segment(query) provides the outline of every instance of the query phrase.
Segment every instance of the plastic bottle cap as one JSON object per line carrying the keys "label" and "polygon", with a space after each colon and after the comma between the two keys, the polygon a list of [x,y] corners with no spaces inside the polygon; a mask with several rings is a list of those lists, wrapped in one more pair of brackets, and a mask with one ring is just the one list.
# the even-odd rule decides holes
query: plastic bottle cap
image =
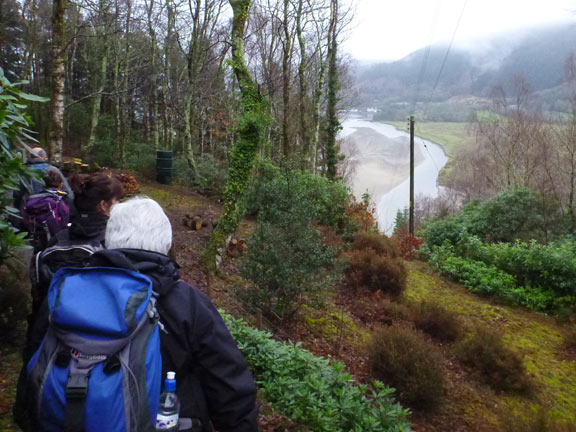
{"label": "plastic bottle cap", "polygon": [[167,372],[167,379],[174,380],[175,378],[176,373],[171,371],[169,372]]}

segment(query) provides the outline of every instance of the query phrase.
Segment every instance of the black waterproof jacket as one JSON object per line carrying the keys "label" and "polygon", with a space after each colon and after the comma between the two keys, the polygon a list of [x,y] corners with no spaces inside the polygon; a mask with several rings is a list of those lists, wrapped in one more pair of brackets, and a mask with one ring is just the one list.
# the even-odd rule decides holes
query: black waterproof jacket
{"label": "black waterproof jacket", "polygon": [[30,273],[32,285],[32,313],[28,324],[33,322],[46,295],[53,276],[57,270],[66,267],[84,267],[93,253],[98,250],[104,249],[104,238],[108,216],[99,212],[73,212],[72,221],[70,227],[56,234],[45,251],[41,251],[34,255],[30,267]]}
{"label": "black waterproof jacket", "polygon": [[[165,326],[166,332],[161,332],[161,345],[164,377],[167,371],[175,371],[178,385],[177,391],[181,404],[180,419],[193,419],[194,431],[213,431],[211,424],[219,432],[257,432],[256,385],[239,349],[218,312],[207,297],[196,288],[181,280],[178,271],[179,266],[171,259],[163,254],[133,249],[112,249],[97,252],[90,258],[89,266],[122,268],[143,273],[152,280],[154,292],[158,294],[157,306],[161,323]],[[46,302],[35,325],[31,342],[33,351],[38,348],[46,331],[48,323]],[[24,413],[15,406],[15,414],[22,418]]]}
{"label": "black waterproof jacket", "polygon": [[251,373],[248,369],[241,353],[217,310],[203,293],[180,279],[177,263],[163,254],[133,249],[111,249],[95,253],[90,259],[89,266],[116,267],[137,271],[147,275],[153,282],[153,289],[158,295],[157,308],[167,333],[161,333],[161,344],[164,372],[171,370],[176,372],[181,409],[179,416],[201,420],[203,426],[202,431],[210,430],[209,420],[219,432],[247,432],[257,431],[256,386]]}

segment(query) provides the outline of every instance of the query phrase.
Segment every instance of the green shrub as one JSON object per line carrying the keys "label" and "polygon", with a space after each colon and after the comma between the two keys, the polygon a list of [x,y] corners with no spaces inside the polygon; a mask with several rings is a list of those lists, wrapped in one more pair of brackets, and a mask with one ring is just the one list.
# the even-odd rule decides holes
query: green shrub
{"label": "green shrub", "polygon": [[385,255],[378,255],[371,249],[364,249],[362,250],[354,250],[346,254],[347,267],[345,272],[348,283],[354,288],[364,288],[372,292],[380,292],[394,298],[400,297],[406,288],[406,279],[407,273],[403,261],[398,258],[392,258]]}
{"label": "green shrub", "polygon": [[400,400],[412,408],[421,411],[429,411],[438,407],[444,397],[444,383],[445,379],[441,365],[441,357],[434,346],[427,343],[419,333],[413,330],[396,326],[391,326],[382,329],[375,334],[368,348],[370,365],[374,377],[397,389]]}
{"label": "green shrub", "polygon": [[221,197],[224,190],[226,179],[226,166],[215,159],[212,155],[206,154],[195,158],[196,170],[191,168],[186,158],[182,156],[175,158],[174,163],[174,176],[177,182],[193,189],[204,195],[215,197]]}
{"label": "green shrub", "polygon": [[505,298],[510,298],[516,286],[515,278],[493,266],[481,262],[455,256],[450,247],[443,247],[441,248],[436,248],[430,259],[430,264],[444,275],[458,282],[464,283],[471,291],[484,294],[495,294]]}
{"label": "green shrub", "polygon": [[345,367],[342,363],[329,361],[318,357],[294,344],[275,341],[270,333],[251,328],[242,320],[223,314],[224,319],[231,333],[236,340],[247,362],[254,373],[259,387],[266,397],[279,410],[294,420],[308,425],[311,430],[331,432],[370,432],[391,431],[398,432],[409,431],[409,425],[405,422],[408,412],[393,400],[393,390],[376,381],[371,388],[365,385],[355,385],[353,377],[345,371]]}
{"label": "green shrub", "polygon": [[518,188],[501,192],[485,202],[477,203],[467,206],[459,217],[470,233],[495,242],[507,242],[531,236],[537,229],[542,220],[537,203],[537,196],[529,188]]}
{"label": "green shrub", "polygon": [[27,82],[11,83],[4,75],[4,71],[0,67],[0,265],[13,256],[15,250],[23,246],[26,234],[19,231],[7,222],[9,218],[18,218],[18,210],[12,207],[12,191],[19,189],[22,181],[28,181],[41,178],[43,174],[39,170],[25,166],[21,156],[26,147],[26,143],[37,142],[32,136],[33,132],[29,128],[32,124],[31,117],[24,112],[29,102],[44,102],[48,99],[22,92],[19,87]]}
{"label": "green shrub", "polygon": [[419,235],[425,239],[425,243],[424,244],[425,248],[431,249],[435,246],[441,246],[446,242],[453,245],[459,242],[467,233],[467,229],[460,221],[455,218],[445,219],[435,221],[427,224],[419,234]]}
{"label": "green shrub", "polygon": [[416,328],[428,334],[439,341],[446,342],[453,342],[460,338],[462,327],[462,322],[455,313],[449,311],[438,304],[429,302],[422,302],[414,308],[413,313],[414,324]]}
{"label": "green shrub", "polygon": [[484,202],[474,202],[465,206],[462,212],[450,218],[429,222],[421,231],[420,236],[425,238],[425,246],[430,249],[434,247],[443,245],[446,241],[453,245],[459,242],[468,235],[474,235],[490,242],[507,242],[529,237],[537,231],[542,219],[538,209],[536,195],[530,190],[526,188],[521,188],[505,191]]}
{"label": "green shrub", "polygon": [[493,388],[497,390],[520,392],[525,392],[530,389],[531,385],[520,356],[510,349],[506,347],[500,335],[484,327],[476,327],[473,333],[459,343],[456,347],[456,354],[463,363],[477,369],[484,381]]}
{"label": "green shrub", "polygon": [[497,267],[502,270],[514,276],[519,285],[536,288],[555,293],[557,297],[569,296],[576,297],[576,248],[573,241],[566,241],[545,245],[532,241],[528,243],[517,242],[511,243],[483,244],[477,237],[469,237],[461,241],[456,247],[458,253]]}
{"label": "green shrub", "polygon": [[428,254],[430,264],[444,275],[455,281],[463,283],[473,292],[497,296],[511,304],[522,306],[542,311],[553,310],[569,307],[575,301],[573,296],[561,296],[547,288],[526,286],[518,286],[515,277],[501,270],[495,266],[479,261],[454,255],[454,248],[447,246],[433,248],[433,252]]}
{"label": "green shrub", "polygon": [[156,178],[156,151],[151,143],[146,142],[142,140],[133,139],[127,144],[125,168],[139,172],[150,178]]}
{"label": "green shrub", "polygon": [[259,309],[268,318],[278,320],[293,318],[303,303],[318,302],[325,293],[329,278],[326,267],[332,264],[335,254],[335,249],[325,246],[321,233],[313,227],[299,224],[294,225],[274,226],[268,223],[258,223],[254,236],[248,242],[249,249],[240,266],[241,274],[257,286],[239,291],[239,296],[251,306]]}
{"label": "green shrub", "polygon": [[346,209],[351,199],[348,189],[341,183],[329,181],[324,177],[295,170],[284,169],[276,167],[269,162],[260,162],[257,173],[247,193],[246,200],[248,214],[258,215],[259,220],[275,224],[284,220],[286,214],[298,215],[302,222],[319,224],[337,227],[343,222],[346,216]]}
{"label": "green shrub", "polygon": [[[106,167],[120,167],[120,162],[117,151],[117,143],[115,131],[115,121],[114,116],[107,114],[99,115],[98,126],[96,133],[94,145],[90,153],[84,156],[84,160],[91,162],[97,161],[99,165]],[[83,136],[81,134],[79,139],[88,142],[88,137],[86,131],[89,131],[89,118]]]}

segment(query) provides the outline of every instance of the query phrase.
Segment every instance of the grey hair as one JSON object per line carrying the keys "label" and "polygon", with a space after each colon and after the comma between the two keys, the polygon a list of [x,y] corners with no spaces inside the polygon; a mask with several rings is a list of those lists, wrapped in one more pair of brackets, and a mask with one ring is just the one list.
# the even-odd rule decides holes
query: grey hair
{"label": "grey hair", "polygon": [[146,197],[135,197],[125,202],[116,204],[112,208],[106,229],[105,238],[106,247],[110,249],[117,248],[127,248],[140,249],[167,254],[172,246],[172,228],[169,220],[162,208],[156,201]]}
{"label": "grey hair", "polygon": [[47,158],[47,153],[43,148],[39,147],[36,147],[32,149],[32,151],[30,157],[31,160],[46,160]]}

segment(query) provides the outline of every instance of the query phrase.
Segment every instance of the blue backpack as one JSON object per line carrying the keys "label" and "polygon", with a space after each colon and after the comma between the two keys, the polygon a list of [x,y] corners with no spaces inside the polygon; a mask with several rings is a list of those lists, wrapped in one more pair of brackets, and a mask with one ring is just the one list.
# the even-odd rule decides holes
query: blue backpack
{"label": "blue backpack", "polygon": [[56,273],[49,288],[48,297],[50,324],[42,344],[28,363],[27,394],[34,430],[46,432],[141,432],[154,431],[160,396],[162,365],[158,317],[150,279],[142,274],[123,269],[109,268],[63,268]]}

